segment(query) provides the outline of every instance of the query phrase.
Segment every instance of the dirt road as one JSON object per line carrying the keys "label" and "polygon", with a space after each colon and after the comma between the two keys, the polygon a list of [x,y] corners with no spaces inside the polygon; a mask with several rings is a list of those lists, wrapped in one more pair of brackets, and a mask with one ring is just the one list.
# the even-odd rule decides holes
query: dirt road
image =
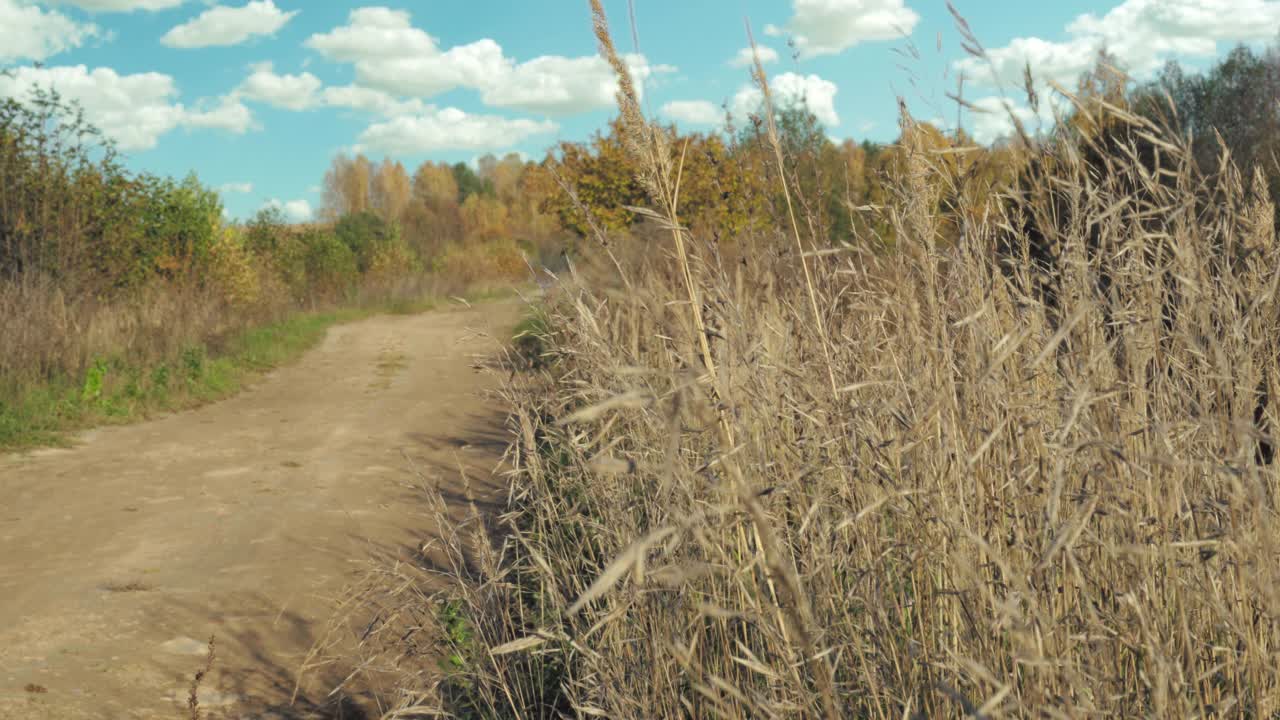
{"label": "dirt road", "polygon": [[336,705],[325,697],[339,668],[307,682],[297,703],[289,704],[299,663],[331,610],[331,600],[377,554],[411,555],[429,535],[414,498],[415,470],[448,486],[465,467],[477,494],[501,493],[491,472],[504,444],[501,408],[480,396],[496,382],[493,374],[476,369],[517,320],[519,304],[508,301],[410,316],[380,317],[332,329],[322,344],[296,364],[276,371],[239,396],[201,409],[141,424],[88,432],[75,448],[0,458],[0,718],[182,718],[192,674],[203,665],[207,638],[216,636],[216,669],[199,696],[209,718],[362,718],[377,714],[366,697]]}

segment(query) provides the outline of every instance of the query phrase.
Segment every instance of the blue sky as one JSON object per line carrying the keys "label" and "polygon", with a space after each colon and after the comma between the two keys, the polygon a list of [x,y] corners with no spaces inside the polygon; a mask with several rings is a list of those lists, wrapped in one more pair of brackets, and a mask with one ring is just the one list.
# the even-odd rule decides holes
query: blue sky
{"label": "blue sky", "polygon": [[[538,158],[558,140],[583,140],[610,118],[613,79],[596,55],[586,0],[344,2],[281,0],[0,0],[0,65],[14,72],[0,81],[0,95],[23,95],[33,81],[52,86],[82,102],[90,118],[116,139],[135,169],[173,175],[195,171],[210,186],[221,188],[230,214],[244,218],[267,203],[278,203],[299,220],[319,206],[318,185],[334,153],[352,150],[403,161],[411,169],[424,160],[469,161],[487,152],[519,151]],[[1269,42],[1280,32],[1280,0],[1060,0],[1051,3],[952,0],[989,51],[990,64],[966,60],[945,0],[634,0],[639,46],[633,44],[626,0],[605,0],[619,49],[627,52],[651,115],[691,130],[712,130],[722,120],[724,103],[741,113],[756,101],[745,67],[734,61],[746,45],[744,18],[749,18],[776,92],[807,101],[835,139],[890,141],[896,136],[896,96],[905,97],[916,116],[954,126],[956,111],[944,94],[963,72],[967,97],[982,107],[999,108],[999,87],[1017,85],[1024,62],[1031,62],[1039,81],[1071,82],[1104,44],[1141,78],[1172,58],[1200,66],[1237,42]],[[965,116],[965,129],[988,141],[1008,129],[1002,113]],[[1014,104],[1014,111],[1033,121],[1031,110]]]}

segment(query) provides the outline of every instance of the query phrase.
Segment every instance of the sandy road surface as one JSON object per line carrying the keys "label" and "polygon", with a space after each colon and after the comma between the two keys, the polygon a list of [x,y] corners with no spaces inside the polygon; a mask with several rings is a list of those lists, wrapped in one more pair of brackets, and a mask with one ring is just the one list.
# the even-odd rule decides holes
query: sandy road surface
{"label": "sandy road surface", "polygon": [[478,494],[501,492],[491,473],[504,441],[500,406],[480,396],[496,382],[493,374],[476,369],[518,318],[518,304],[501,302],[411,316],[380,317],[332,329],[322,344],[296,364],[276,371],[239,396],[201,409],[137,425],[93,431],[76,448],[0,458],[0,718],[181,718],[191,677],[204,663],[204,640],[216,635],[218,663],[200,696],[210,718],[361,718],[377,714],[366,697],[336,706],[325,698],[332,676],[311,679],[291,706],[295,670],[330,612],[331,601],[373,555],[397,552],[407,556],[429,535],[414,500],[415,466],[441,483],[458,483],[458,467],[465,467]]}

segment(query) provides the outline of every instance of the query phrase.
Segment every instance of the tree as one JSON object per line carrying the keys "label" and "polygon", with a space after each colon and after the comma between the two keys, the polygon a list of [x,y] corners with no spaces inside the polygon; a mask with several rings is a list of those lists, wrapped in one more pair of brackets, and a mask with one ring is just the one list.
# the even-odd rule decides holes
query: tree
{"label": "tree", "polygon": [[1134,108],[1159,122],[1169,121],[1182,131],[1191,133],[1195,158],[1201,170],[1207,173],[1218,172],[1223,150],[1227,150],[1246,178],[1250,178],[1253,166],[1260,167],[1266,175],[1270,195],[1274,202],[1280,202],[1280,170],[1275,159],[1280,156],[1280,64],[1280,43],[1259,55],[1241,44],[1204,74],[1188,74],[1175,62],[1168,63],[1155,81],[1135,90]]}
{"label": "tree", "polygon": [[403,165],[398,162],[393,162],[389,159],[384,159],[375,172],[371,190],[371,209],[387,223],[399,223],[412,198],[412,183]]}
{"label": "tree", "polygon": [[526,163],[518,179],[513,201],[509,203],[511,227],[524,238],[542,249],[547,249],[549,241],[555,237],[559,229],[558,218],[542,210],[547,199],[562,192],[558,185],[542,165],[533,163]]}
{"label": "tree", "polygon": [[288,222],[281,208],[273,204],[262,208],[246,223],[244,239],[245,245],[256,254],[266,255],[275,253]]}
{"label": "tree", "polygon": [[1280,116],[1276,106],[1280,94],[1280,63],[1268,63],[1266,57],[1255,55],[1248,47],[1240,45],[1206,75],[1201,77],[1195,96],[1194,118],[1198,125],[1192,131],[1208,140],[1212,130],[1216,130],[1241,167],[1248,168],[1265,155],[1265,151],[1275,147]]}
{"label": "tree", "polygon": [[120,250],[127,250],[127,254],[116,252],[117,260],[124,262],[125,274],[117,282],[117,286],[138,286],[156,274],[172,279],[194,277],[196,270],[203,268],[210,249],[221,230],[222,205],[217,192],[203,186],[193,172],[181,181],[147,175],[139,176],[139,182],[143,189],[135,218],[133,241]]}
{"label": "tree", "polygon": [[415,172],[412,182],[412,199],[403,216],[405,238],[424,259],[435,256],[443,245],[461,239],[462,229],[458,199],[459,191],[451,166],[426,161]]}
{"label": "tree", "polygon": [[718,134],[694,135],[674,138],[673,146],[681,149],[684,160],[681,176],[679,212],[682,222],[718,241],[734,239],[749,229],[758,227],[763,218],[764,188],[757,173],[743,163],[744,156],[733,153]]}
{"label": "tree", "polygon": [[26,99],[0,98],[0,279],[30,272],[46,273],[64,280],[71,273],[95,268],[80,278],[95,286],[113,274],[119,260],[129,252],[116,252],[137,234],[131,226],[130,211],[139,195],[139,183],[119,165],[113,144],[86,120],[77,103],[64,101],[55,90],[34,86]]}
{"label": "tree", "polygon": [[[623,129],[619,118],[610,122],[608,134],[596,132],[589,144],[563,142],[558,146],[559,158],[549,155],[543,166],[552,177],[558,176],[577,196],[577,203],[565,191],[549,195],[541,209],[556,216],[563,228],[584,237],[589,234],[593,223],[608,232],[626,230],[637,218],[627,207],[645,204],[645,194],[633,171],[629,156],[622,140]],[[584,207],[591,217],[583,216]]]}
{"label": "tree", "polygon": [[416,171],[413,179],[412,188],[414,200],[435,209],[447,205],[458,205],[459,188],[451,168],[445,165],[425,162]]}
{"label": "tree", "polygon": [[829,243],[835,233],[832,229],[840,225],[839,235],[848,234],[848,213],[844,206],[845,190],[845,176],[839,151],[828,137],[819,120],[803,101],[774,107],[774,120],[783,161],[781,177],[766,123],[755,119],[740,131],[738,138],[739,151],[747,155],[746,164],[764,169],[765,175],[760,180],[770,198],[766,204],[774,226],[785,227],[791,221],[786,217],[787,205],[782,191],[785,180],[791,194],[793,207],[801,223],[815,243],[824,244]]}
{"label": "tree", "polygon": [[500,160],[491,154],[483,155],[477,162],[479,177],[491,186],[495,195],[505,203],[509,205],[515,202],[519,189],[519,181],[526,169],[526,163],[516,153],[509,153]]}
{"label": "tree", "polygon": [[370,192],[373,168],[369,160],[362,155],[350,158],[344,154],[338,154],[333,160],[323,182],[323,207],[322,214],[329,219],[336,219],[348,214],[365,212],[370,209]]}
{"label": "tree", "polygon": [[480,194],[490,196],[494,195],[493,184],[474,172],[468,164],[459,162],[452,166],[453,175],[459,191],[458,202],[463,203],[470,195]]}
{"label": "tree", "polygon": [[507,207],[497,198],[480,194],[471,194],[461,206],[462,224],[466,240],[480,242],[507,238],[509,236]]}
{"label": "tree", "polygon": [[351,252],[355,259],[360,273],[368,271],[374,258],[382,247],[395,242],[399,239],[395,226],[387,223],[379,216],[370,212],[361,212],[344,215],[334,227],[334,234]]}

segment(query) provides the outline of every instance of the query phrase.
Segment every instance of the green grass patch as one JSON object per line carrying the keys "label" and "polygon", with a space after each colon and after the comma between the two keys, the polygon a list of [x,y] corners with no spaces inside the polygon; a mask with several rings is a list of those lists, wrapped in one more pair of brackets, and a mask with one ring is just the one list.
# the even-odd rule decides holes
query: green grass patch
{"label": "green grass patch", "polygon": [[436,309],[439,305],[437,298],[422,298],[420,299],[399,299],[391,301],[384,309],[388,314],[399,315],[409,315],[418,314]]}
{"label": "green grass patch", "polygon": [[35,386],[0,388],[0,452],[67,444],[67,433],[95,426],[133,422],[158,412],[177,410],[224,398],[238,391],[250,379],[297,358],[320,341],[330,326],[370,315],[370,311],[346,310],[337,312],[297,315],[276,323],[243,331],[224,341],[216,353],[205,345],[190,346],[160,365],[140,366],[118,357],[98,359],[81,378],[59,377]]}
{"label": "green grass patch", "polygon": [[431,309],[433,302],[401,302],[387,307],[294,315],[280,322],[245,330],[219,343],[217,352],[205,344],[189,347],[160,365],[138,366],[123,358],[100,358],[79,378],[59,377],[34,386],[0,388],[0,451],[22,450],[45,446],[65,446],[69,441],[68,433],[96,426],[134,422],[158,413],[188,408],[225,398],[239,391],[249,381],[267,371],[289,363],[320,342],[329,327],[386,312],[407,314]]}
{"label": "green grass patch", "polygon": [[[426,312],[442,306],[440,299],[428,298],[396,300],[366,308],[349,308],[326,312],[297,314],[279,322],[244,330],[217,344],[216,349],[205,344],[189,347],[160,365],[141,366],[119,357],[99,358],[80,378],[62,377],[23,387],[0,385],[0,452],[68,445],[70,433],[97,426],[135,422],[159,413],[190,408],[233,395],[260,374],[289,363],[319,343],[331,326],[383,314],[409,315]],[[465,295],[467,302],[482,302],[508,296],[511,292],[483,291]]]}
{"label": "green grass patch", "polygon": [[517,287],[507,284],[498,284],[500,285],[484,286],[474,288],[463,294],[461,297],[470,303],[480,303],[510,298],[518,295]]}
{"label": "green grass patch", "polygon": [[551,348],[550,340],[553,330],[549,316],[540,305],[530,309],[512,331],[511,343],[516,355],[527,369],[534,370],[545,368],[550,362],[549,352]]}

